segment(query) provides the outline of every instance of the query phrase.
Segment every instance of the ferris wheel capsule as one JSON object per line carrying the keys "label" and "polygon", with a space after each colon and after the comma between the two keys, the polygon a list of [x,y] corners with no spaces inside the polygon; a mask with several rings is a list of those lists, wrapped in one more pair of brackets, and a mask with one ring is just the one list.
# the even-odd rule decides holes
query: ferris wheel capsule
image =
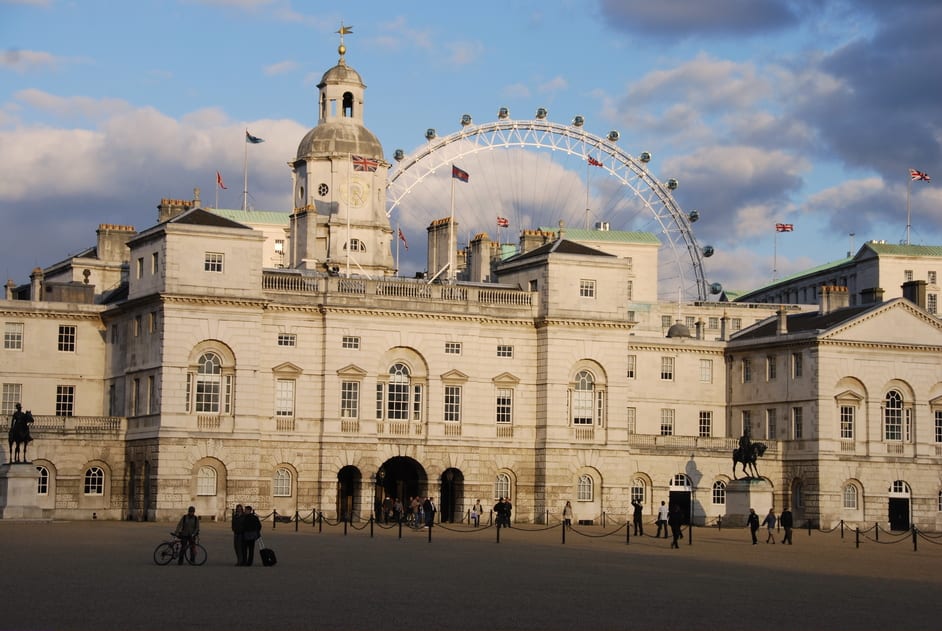
{"label": "ferris wheel capsule", "polygon": [[536,112],[535,117],[540,120],[542,120],[546,118],[548,114],[547,108],[541,107],[536,110]]}
{"label": "ferris wheel capsule", "polygon": [[700,214],[698,210],[693,210],[689,212],[688,216],[688,220],[692,223],[693,223],[699,220],[700,216]]}
{"label": "ferris wheel capsule", "polygon": [[702,250],[703,256],[708,258],[712,256],[715,252],[714,248],[710,245],[705,245]]}
{"label": "ferris wheel capsule", "polygon": [[583,116],[581,115],[576,115],[573,120],[572,125],[576,127],[581,127],[583,126],[585,121]]}
{"label": "ferris wheel capsule", "polygon": [[498,111],[498,117],[500,120],[504,120],[508,118],[509,118],[509,109],[506,107],[500,107]]}
{"label": "ferris wheel capsule", "polygon": [[718,283],[719,282],[715,282],[710,285],[710,294],[716,295],[722,292],[723,288],[722,284]]}
{"label": "ferris wheel capsule", "polygon": [[609,141],[615,142],[619,140],[620,136],[620,134],[617,130],[613,130],[609,132],[607,137]]}
{"label": "ferris wheel capsule", "polygon": [[467,114],[463,114],[461,118],[461,122],[460,120],[462,126],[468,126],[472,124],[472,119],[471,115]]}
{"label": "ferris wheel capsule", "polygon": [[396,149],[394,153],[394,158],[397,162],[401,162],[404,159],[405,155],[404,151],[401,149]]}
{"label": "ferris wheel capsule", "polygon": [[673,178],[672,178],[667,181],[667,187],[671,190],[675,190],[678,188],[679,184],[678,180]]}
{"label": "ferris wheel capsule", "polygon": [[650,162],[652,158],[652,154],[648,151],[644,151],[640,154],[639,158],[642,163],[646,163]]}
{"label": "ferris wheel capsule", "polygon": [[436,138],[437,134],[435,129],[433,128],[428,128],[425,134],[425,138],[430,141]]}

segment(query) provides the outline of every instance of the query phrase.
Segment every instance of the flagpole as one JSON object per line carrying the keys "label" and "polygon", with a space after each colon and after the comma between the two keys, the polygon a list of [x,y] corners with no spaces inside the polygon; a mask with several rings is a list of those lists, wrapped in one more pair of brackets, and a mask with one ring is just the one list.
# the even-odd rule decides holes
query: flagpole
{"label": "flagpole", "polygon": [[906,230],[906,235],[905,244],[910,245],[911,212],[910,200],[911,188],[913,179],[911,175],[908,179],[907,187],[906,206],[907,215]]}
{"label": "flagpole", "polygon": [[219,208],[218,199],[219,192],[218,171],[217,174],[217,180],[215,188],[215,208],[217,209]]}
{"label": "flagpole", "polygon": [[775,283],[777,276],[777,240],[779,231],[777,226],[774,237],[774,243],[773,266],[773,275],[772,282]]}
{"label": "flagpole", "polygon": [[246,128],[245,133],[245,138],[243,142],[244,146],[243,174],[244,178],[243,199],[242,211],[247,210],[247,197],[248,193],[247,182],[247,148],[249,143],[248,140],[248,132]]}
{"label": "flagpole", "polygon": [[590,164],[587,158],[586,163],[586,201],[585,205],[586,209],[585,220],[585,229],[588,230],[589,226],[589,216],[590,210],[589,205],[590,187],[589,189]]}
{"label": "flagpole", "polygon": [[352,157],[348,162],[348,175],[346,185],[346,260],[346,277],[350,279],[350,258],[351,254],[350,231],[351,226],[350,221],[351,191],[351,180],[353,176],[353,170]]}
{"label": "flagpole", "polygon": [[401,235],[401,229],[398,222],[397,223],[396,234],[395,238],[396,244],[396,257],[395,255],[397,275],[401,276],[400,269],[399,261],[400,253],[400,240],[399,235]]}
{"label": "flagpole", "polygon": [[449,257],[448,261],[449,269],[449,277],[453,283],[456,279],[454,266],[455,246],[454,240],[455,234],[455,179],[453,170],[451,181],[451,204],[450,213],[449,236]]}

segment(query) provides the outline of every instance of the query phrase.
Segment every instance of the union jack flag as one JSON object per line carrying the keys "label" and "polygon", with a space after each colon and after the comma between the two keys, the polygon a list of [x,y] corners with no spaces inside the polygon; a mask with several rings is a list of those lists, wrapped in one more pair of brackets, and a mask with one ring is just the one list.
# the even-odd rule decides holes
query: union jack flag
{"label": "union jack flag", "polygon": [[923,180],[927,182],[931,182],[931,177],[927,173],[919,171],[915,169],[910,169],[911,181]]}
{"label": "union jack flag", "polygon": [[794,228],[793,224],[777,223],[775,227],[777,232],[793,232]]}
{"label": "union jack flag", "polygon": [[379,161],[361,156],[354,155],[351,156],[353,163],[354,171],[375,172],[379,165]]}
{"label": "union jack flag", "polygon": [[590,156],[588,157],[587,158],[588,164],[593,166],[602,167],[603,163],[600,161]]}
{"label": "union jack flag", "polygon": [[497,219],[497,226],[505,228],[509,227],[509,220],[506,218],[498,216]]}

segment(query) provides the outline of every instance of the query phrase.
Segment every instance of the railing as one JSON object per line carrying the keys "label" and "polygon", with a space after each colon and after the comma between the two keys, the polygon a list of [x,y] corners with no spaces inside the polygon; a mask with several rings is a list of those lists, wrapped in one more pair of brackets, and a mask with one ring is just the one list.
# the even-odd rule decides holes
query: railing
{"label": "railing", "polygon": [[276,431],[295,431],[295,417],[276,417]]}
{"label": "railing", "polygon": [[54,416],[34,415],[34,423],[29,427],[32,434],[47,433],[83,433],[92,434],[121,432],[124,428],[124,417],[63,416]]}
{"label": "railing", "polygon": [[462,436],[461,427],[461,423],[447,422],[444,425],[444,432],[445,436]]}
{"label": "railing", "polygon": [[513,426],[509,424],[498,424],[496,427],[496,438],[513,438]]}
{"label": "railing", "polygon": [[571,428],[571,439],[577,441],[593,441],[595,436],[594,428],[590,426],[591,427],[575,427]]}
{"label": "railing", "polygon": [[341,420],[341,433],[359,433],[360,429],[360,424],[358,419],[350,419],[346,418]]}
{"label": "railing", "polygon": [[197,429],[219,429],[221,425],[221,417],[218,415],[197,415]]}
{"label": "railing", "polygon": [[[726,437],[667,436],[647,434],[629,434],[628,439],[629,446],[642,449],[669,448],[687,449],[691,448],[729,452],[738,447],[738,439]],[[777,451],[777,441],[761,441],[767,445],[769,451]]]}

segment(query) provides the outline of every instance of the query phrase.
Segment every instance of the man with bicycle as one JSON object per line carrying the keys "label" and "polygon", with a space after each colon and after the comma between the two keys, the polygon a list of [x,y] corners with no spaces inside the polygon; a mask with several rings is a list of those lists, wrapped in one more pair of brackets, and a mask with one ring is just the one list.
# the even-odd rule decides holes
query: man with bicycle
{"label": "man with bicycle", "polygon": [[195,544],[199,533],[199,518],[195,515],[195,506],[190,506],[186,514],[182,516],[176,527],[175,534],[181,541],[181,550],[178,562],[179,566],[183,564],[185,555],[188,553],[192,556],[193,552],[192,548]]}

